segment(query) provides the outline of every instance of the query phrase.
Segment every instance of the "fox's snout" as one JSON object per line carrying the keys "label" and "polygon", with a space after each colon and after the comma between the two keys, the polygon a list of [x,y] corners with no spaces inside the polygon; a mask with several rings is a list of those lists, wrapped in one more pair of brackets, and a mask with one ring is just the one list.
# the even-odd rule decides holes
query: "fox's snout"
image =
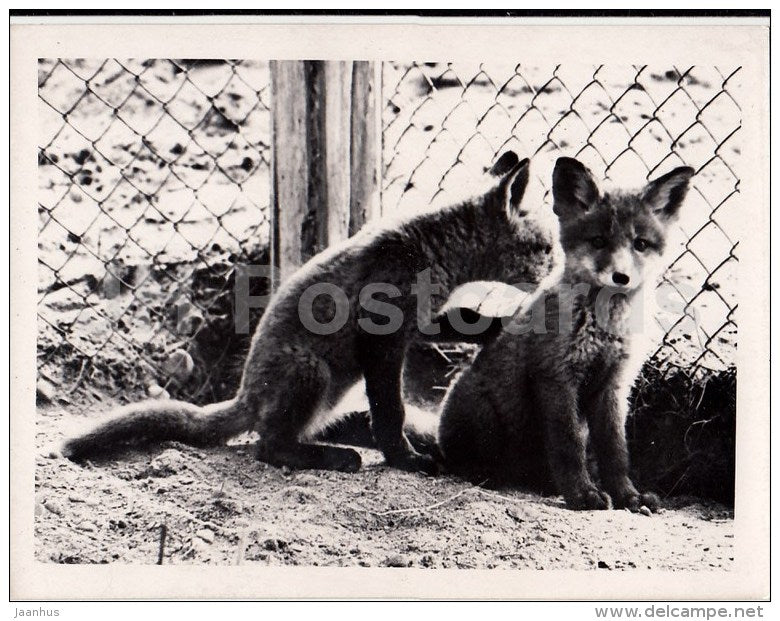
{"label": "fox's snout", "polygon": [[612,275],[612,279],[613,283],[622,286],[628,285],[630,281],[630,277],[622,272],[614,272]]}
{"label": "fox's snout", "polygon": [[619,248],[612,253],[609,258],[610,259],[600,271],[599,280],[602,285],[635,288],[641,284],[641,266],[637,265],[637,261],[628,248]]}

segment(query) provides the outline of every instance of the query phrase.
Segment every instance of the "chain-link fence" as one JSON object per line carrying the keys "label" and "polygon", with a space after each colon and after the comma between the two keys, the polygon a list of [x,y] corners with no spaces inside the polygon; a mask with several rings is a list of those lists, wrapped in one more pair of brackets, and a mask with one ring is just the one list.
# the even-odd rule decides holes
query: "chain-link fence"
{"label": "chain-link fence", "polygon": [[[39,60],[39,384],[65,400],[80,387],[99,400],[108,393],[129,396],[128,386],[142,386],[154,395],[165,389],[198,401],[213,401],[231,392],[247,336],[235,334],[232,324],[232,279],[237,263],[267,263],[270,224],[271,96],[267,62],[224,60]],[[547,68],[508,64],[384,63],[382,71],[383,213],[461,195],[496,155],[509,148],[533,159],[534,186],[527,200],[537,202],[542,213],[550,204],[549,182],[554,159],[563,154],[578,157],[597,175],[618,185],[655,176],[684,163],[697,170],[681,222],[684,243],[666,273],[657,324],[662,344],[654,359],[689,372],[733,366],[736,337],[736,239],[732,237],[740,187],[732,162],[739,153],[739,68],[556,65]]]}
{"label": "chain-link fence", "polygon": [[680,250],[668,268],[658,296],[661,306],[655,326],[662,343],[654,358],[663,367],[683,368],[690,375],[733,366],[736,343],[736,249],[738,242],[733,236],[738,210],[739,181],[732,162],[739,154],[740,108],[738,102],[740,68],[558,65],[538,67],[512,63],[385,63],[383,70],[383,137],[384,161],[382,198],[385,211],[437,201],[460,193],[462,187],[482,174],[485,164],[510,147],[522,157],[531,156],[539,196],[526,198],[530,207],[536,199],[543,210],[550,205],[550,177],[555,159],[563,154],[579,158],[600,178],[625,187],[626,179],[639,183],[683,164],[697,170],[680,222],[683,235]]}
{"label": "chain-link fence", "polygon": [[270,100],[268,66],[265,62],[221,60],[43,59],[39,61],[39,259],[38,344],[39,388],[64,402],[80,387],[98,399],[143,385],[154,395],[186,378],[186,396],[207,401],[222,396],[219,381],[212,381],[239,346],[231,326],[214,327],[230,313],[230,284],[236,262],[258,260],[266,250],[269,233]]}

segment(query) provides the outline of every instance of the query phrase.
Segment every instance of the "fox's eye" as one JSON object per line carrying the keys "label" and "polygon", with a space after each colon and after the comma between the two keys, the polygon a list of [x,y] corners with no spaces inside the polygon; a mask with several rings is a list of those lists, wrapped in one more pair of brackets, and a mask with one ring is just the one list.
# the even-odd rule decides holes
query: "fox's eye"
{"label": "fox's eye", "polygon": [[634,248],[639,252],[643,252],[650,247],[650,243],[646,239],[640,238],[636,238],[634,241]]}
{"label": "fox's eye", "polygon": [[606,245],[606,239],[600,235],[595,237],[591,238],[590,242],[593,247],[597,249],[603,249]]}

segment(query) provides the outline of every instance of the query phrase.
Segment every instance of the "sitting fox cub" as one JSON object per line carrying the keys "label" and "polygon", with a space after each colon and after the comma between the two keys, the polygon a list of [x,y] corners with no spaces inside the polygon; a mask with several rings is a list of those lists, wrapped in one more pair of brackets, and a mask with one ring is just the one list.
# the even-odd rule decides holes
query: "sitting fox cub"
{"label": "sitting fox cub", "polygon": [[[554,210],[560,221],[565,263],[562,275],[540,289],[535,305],[513,320],[498,338],[484,347],[471,367],[459,377],[445,400],[438,435],[439,447],[448,470],[473,478],[489,477],[493,482],[548,487],[561,492],[570,508],[587,509],[658,507],[658,498],[652,493],[640,494],[631,482],[625,433],[628,392],[633,382],[635,366],[630,363],[631,304],[639,299],[643,283],[651,276],[651,265],[662,253],[670,224],[675,220],[694,171],[683,166],[653,181],[638,193],[600,193],[590,173],[577,159],[559,158],[553,173]],[[588,471],[586,452],[589,444],[596,460],[597,478]]]}
{"label": "sitting fox cub", "polygon": [[[62,454],[74,460],[129,445],[172,440],[198,445],[216,444],[251,428],[259,433],[258,459],[280,467],[358,470],[361,456],[352,449],[304,442],[306,432],[320,412],[333,406],[345,392],[363,376],[370,404],[375,441],[390,465],[403,469],[433,471],[437,466],[429,456],[417,454],[403,433],[404,411],[401,395],[401,373],[407,344],[421,333],[417,329],[417,301],[410,293],[417,274],[429,268],[431,281],[448,292],[467,281],[480,280],[537,283],[550,271],[553,258],[550,235],[535,225],[519,209],[529,176],[528,160],[518,161],[517,154],[506,152],[491,169],[500,179],[492,190],[470,201],[416,217],[389,229],[363,231],[342,244],[318,254],[298,270],[273,297],[254,334],[239,389],[233,399],[201,408],[181,401],[154,400],[124,407],[116,416],[86,434],[66,441]],[[320,283],[329,283],[345,294],[346,308],[338,308],[334,298],[320,295],[311,300],[311,315],[318,324],[329,324],[340,311],[347,310],[344,327],[330,334],[314,333],[303,324],[299,309],[303,293]],[[391,300],[403,317],[400,328],[388,334],[375,334],[360,328],[364,321],[387,316],[367,308],[388,307],[364,287],[377,282],[396,287],[399,295]],[[447,299],[442,295],[433,298],[434,310]]]}

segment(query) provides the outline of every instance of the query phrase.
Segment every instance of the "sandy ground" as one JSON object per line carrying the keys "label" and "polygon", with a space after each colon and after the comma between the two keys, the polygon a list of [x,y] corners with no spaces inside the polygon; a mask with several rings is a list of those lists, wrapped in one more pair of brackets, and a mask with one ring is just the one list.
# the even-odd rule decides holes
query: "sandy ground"
{"label": "sandy ground", "polygon": [[36,469],[35,552],[38,561],[60,563],[157,563],[164,526],[163,564],[233,564],[428,567],[432,568],[627,569],[729,569],[734,563],[733,512],[720,505],[681,498],[667,499],[661,512],[650,517],[625,511],[577,512],[567,510],[559,497],[544,498],[514,490],[489,491],[447,476],[435,478],[385,468],[377,451],[363,451],[364,468],[355,475],[323,471],[289,472],[255,462],[250,445],[238,445],[204,450],[171,443],[145,451],[122,455],[113,460],[80,465],[49,455],[48,448],[62,437],[61,432],[75,417],[59,408],[38,410]]}

